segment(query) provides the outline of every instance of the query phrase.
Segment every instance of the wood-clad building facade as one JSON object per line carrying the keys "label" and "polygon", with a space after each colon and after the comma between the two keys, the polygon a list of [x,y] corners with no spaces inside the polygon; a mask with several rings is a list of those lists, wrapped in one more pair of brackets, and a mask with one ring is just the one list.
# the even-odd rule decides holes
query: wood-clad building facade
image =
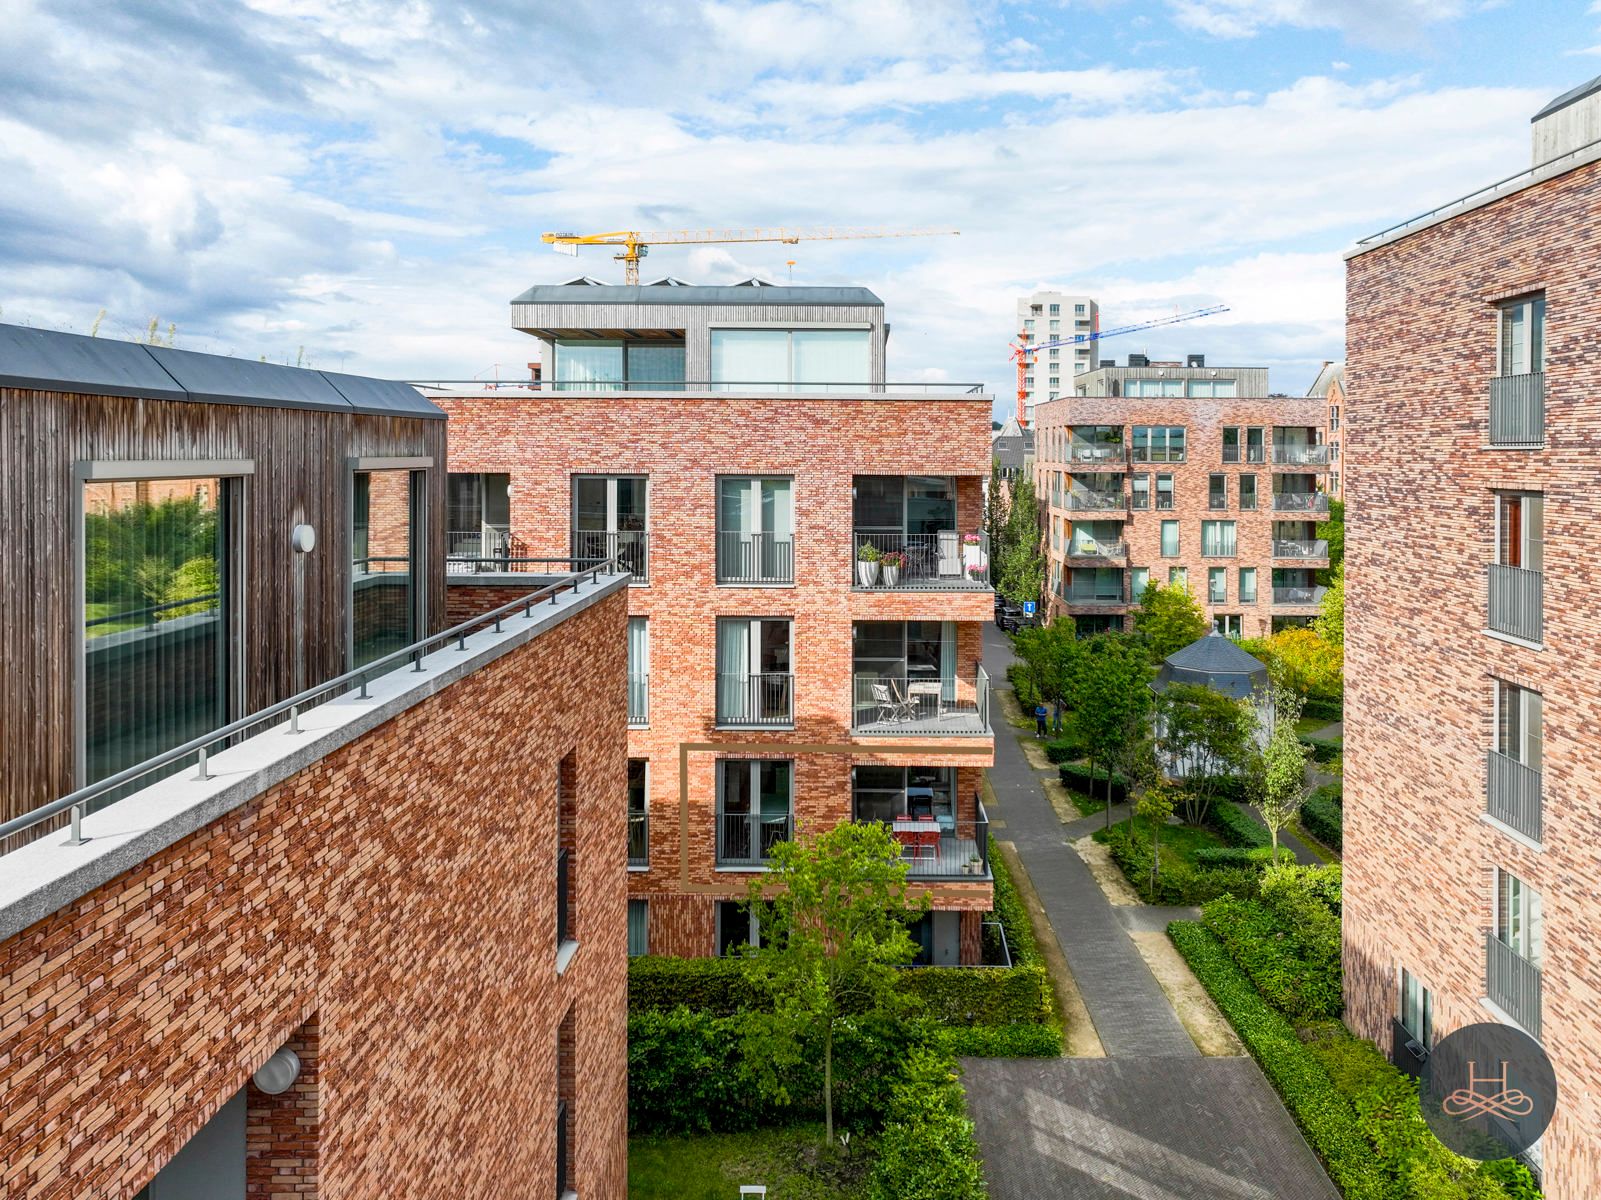
{"label": "wood-clad building facade", "polygon": [[[410,553],[391,556],[408,577],[405,620],[413,638],[443,626],[445,425],[442,413],[405,384],[0,325],[0,698],[0,821],[25,813],[87,783],[84,723],[98,699],[86,699],[89,647],[139,654],[139,638],[176,637],[185,620],[214,613],[225,660],[221,714],[230,721],[336,675],[353,665],[352,598],[368,538],[354,508],[379,472],[407,472],[413,507],[405,517]],[[86,522],[143,503],[151,513],[167,503],[203,504],[221,531],[220,570],[197,567],[185,596],[185,567],[133,562],[147,599],[142,607],[101,616],[86,595]],[[151,746],[149,739],[124,739],[123,758]],[[137,696],[111,696],[103,702],[137,706]],[[128,521],[107,536],[127,542]]]}

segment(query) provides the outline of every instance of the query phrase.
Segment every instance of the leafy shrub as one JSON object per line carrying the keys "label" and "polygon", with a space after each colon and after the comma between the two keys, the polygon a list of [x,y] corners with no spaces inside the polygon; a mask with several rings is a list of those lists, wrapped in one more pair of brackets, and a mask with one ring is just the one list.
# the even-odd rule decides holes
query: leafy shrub
{"label": "leafy shrub", "polygon": [[1278,1010],[1295,1019],[1305,1020],[1337,1016],[1343,1008],[1337,935],[1332,960],[1321,941],[1300,938],[1295,928],[1266,904],[1224,895],[1204,905],[1203,922],[1248,976],[1262,996]]}
{"label": "leafy shrub", "polygon": [[1085,757],[1086,751],[1085,746],[1069,737],[1061,737],[1045,743],[1045,753],[1050,762],[1058,765],[1077,761]]}
{"label": "leafy shrub", "polygon": [[1195,922],[1173,922],[1168,934],[1218,1007],[1228,1019],[1278,1093],[1347,1200],[1389,1200],[1393,1195],[1352,1106],[1335,1088],[1325,1067],[1301,1041],[1291,1023],[1267,1004],[1212,934]]}
{"label": "leafy shrub", "polygon": [[961,1057],[1059,1057],[1063,1052],[1063,1040],[1061,1028],[1054,1023],[1021,1023],[1001,1025],[940,1026],[935,1033],[936,1043],[949,1055]]}
{"label": "leafy shrub", "polygon": [[1024,710],[1025,714],[1030,713],[1039,702],[1038,695],[1025,663],[1019,661],[1007,666],[1007,679],[1013,690],[1019,704]]}
{"label": "leafy shrub", "polygon": [[1036,964],[1023,967],[958,969],[944,967],[910,968],[900,973],[900,992],[917,997],[922,1003],[922,1014],[939,1022],[957,1025],[1002,1025],[1050,1021],[1053,1015],[1051,987],[1044,967]]}
{"label": "leafy shrub", "polygon": [[1247,847],[1227,846],[1223,847],[1204,847],[1195,851],[1192,856],[1195,866],[1202,869],[1235,868],[1249,867],[1261,871],[1271,862],[1271,847]]}
{"label": "leafy shrub", "polygon": [[1271,847],[1271,838],[1267,828],[1246,811],[1236,801],[1220,799],[1212,804],[1207,814],[1206,823],[1226,844],[1233,847],[1250,848]]}
{"label": "leafy shrub", "polygon": [[1303,716],[1321,718],[1331,722],[1341,720],[1343,716],[1343,694],[1339,697],[1315,696],[1308,697],[1303,712]]}
{"label": "leafy shrub", "polygon": [[[993,915],[1004,930],[1012,966],[1027,966],[1039,962],[1039,951],[1030,919],[1005,859],[995,846],[995,839],[990,837],[989,861],[993,877]],[[999,942],[992,948],[988,943],[995,935],[987,925],[983,932],[986,943],[986,963],[999,961]]]}
{"label": "leafy shrub", "polygon": [[1058,766],[1059,776],[1064,786],[1092,797],[1098,801],[1104,801],[1107,793],[1107,780],[1111,780],[1111,796],[1113,803],[1121,803],[1127,797],[1127,781],[1119,774],[1112,774],[1106,768],[1098,766],[1093,774],[1087,765],[1069,763]]}
{"label": "leafy shrub", "polygon": [[869,1193],[873,1200],[982,1200],[986,1193],[973,1125],[966,1117],[964,1095],[950,1060],[925,1049],[914,1050],[906,1061],[903,1078],[891,1088],[884,1129],[878,1140],[878,1155]]}
{"label": "leafy shrub", "polygon": [[1110,857],[1147,903],[1162,905],[1201,905],[1217,897],[1229,894],[1255,895],[1261,867],[1251,866],[1198,870],[1181,861],[1165,856],[1154,891],[1150,885],[1151,850],[1148,842],[1131,836],[1126,827],[1117,827],[1105,839]]}
{"label": "leafy shrub", "polygon": [[1339,935],[1338,922],[1329,919],[1341,913],[1343,872],[1339,864],[1318,866],[1286,865],[1271,869],[1264,881],[1262,891],[1262,901],[1305,930],[1315,926],[1326,939],[1337,940]]}
{"label": "leafy shrub", "polygon": [[1316,791],[1304,801],[1301,807],[1299,817],[1301,825],[1307,833],[1325,845],[1337,851],[1343,850],[1343,812],[1340,807]]}
{"label": "leafy shrub", "polygon": [[1511,1159],[1503,1159],[1483,1163],[1480,1167],[1481,1174],[1498,1182],[1509,1200],[1542,1200],[1542,1193],[1529,1170],[1523,1164]]}
{"label": "leafy shrub", "polygon": [[736,958],[682,958],[649,955],[630,958],[628,965],[628,999],[630,1012],[667,1011],[681,1006],[711,1015],[728,1016],[742,1009],[771,1007],[771,997],[761,983],[754,978],[747,964]]}
{"label": "leafy shrub", "polygon": [[1332,761],[1342,753],[1343,744],[1338,741],[1302,736],[1299,741],[1311,750],[1313,759],[1320,763],[1327,763]]}

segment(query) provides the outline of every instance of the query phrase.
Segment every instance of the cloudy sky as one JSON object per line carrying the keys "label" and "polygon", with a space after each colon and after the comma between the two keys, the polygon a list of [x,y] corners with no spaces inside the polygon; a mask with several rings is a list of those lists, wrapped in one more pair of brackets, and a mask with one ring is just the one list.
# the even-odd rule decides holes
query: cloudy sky
{"label": "cloudy sky", "polygon": [[1356,238],[1527,165],[1528,116],[1548,98],[1601,70],[1601,5],[1555,0],[990,0],[659,0],[649,3],[519,0],[389,3],[372,0],[0,0],[0,319],[85,332],[104,307],[103,336],[136,336],[153,316],[176,324],[178,346],[401,377],[481,378],[521,372],[535,344],[509,328],[508,300],[528,285],[585,274],[621,281],[606,250],[563,259],[538,242],[541,231],[835,224],[957,228],[959,238],[657,249],[645,270],[709,284],[759,276],[808,284],[865,283],[890,306],[892,377],[983,381],[1004,395],[1017,295],[1047,286],[1092,293],[1108,326],[1216,302],[1233,311],[1194,325],[1119,339],[1114,348],[1271,366],[1276,390],[1301,391],[1343,344],[1342,251]]}

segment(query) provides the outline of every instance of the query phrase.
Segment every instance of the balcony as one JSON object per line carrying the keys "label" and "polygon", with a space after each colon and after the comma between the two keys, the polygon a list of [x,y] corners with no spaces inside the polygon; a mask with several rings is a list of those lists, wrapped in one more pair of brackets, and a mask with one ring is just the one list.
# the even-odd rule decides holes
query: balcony
{"label": "balcony", "polygon": [[787,673],[719,674],[717,680],[716,722],[720,726],[755,727],[787,727],[793,724],[794,675]]}
{"label": "balcony", "polygon": [[718,531],[717,536],[717,583],[722,584],[789,584],[794,582],[794,543],[792,535],[761,532]]}
{"label": "balcony", "polygon": [[1500,446],[1543,444],[1545,435],[1544,388],[1544,372],[1493,377],[1490,386],[1490,444]]}
{"label": "balcony", "polygon": [[1121,540],[1105,540],[1091,538],[1069,543],[1065,556],[1070,559],[1082,559],[1103,562],[1122,560],[1127,556],[1127,543]]}
{"label": "balcony", "polygon": [[1073,489],[1066,494],[1067,509],[1073,511],[1125,511],[1128,506],[1126,495],[1122,490],[1106,491],[1083,489]]}
{"label": "balcony", "polygon": [[852,732],[864,734],[982,736],[991,734],[989,715],[989,675],[981,666],[972,679],[859,673],[854,678]]}
{"label": "balcony", "polygon": [[775,846],[791,838],[792,818],[787,812],[782,815],[719,812],[717,816],[717,832],[716,861],[718,866],[747,867],[764,867]]}
{"label": "balcony", "polygon": [[[960,534],[955,530],[912,534],[899,531],[857,530],[854,535],[853,550],[854,590],[960,591],[989,591],[989,541],[987,532]],[[864,550],[877,558],[862,559]]]}
{"label": "balcony", "polygon": [[1067,460],[1080,469],[1092,469],[1099,467],[1123,468],[1127,461],[1126,448],[1120,444],[1099,444],[1084,442],[1070,441],[1067,448]]}
{"label": "balcony", "polygon": [[1487,753],[1487,812],[1489,816],[1536,842],[1541,841],[1542,823],[1542,772],[1530,767],[1507,755],[1492,750]]}
{"label": "balcony", "polygon": [[631,574],[634,582],[643,583],[648,582],[648,532],[642,530],[615,531],[571,529],[573,569],[582,569],[592,563],[615,559]]}
{"label": "balcony", "polygon": [[1326,559],[1328,555],[1328,541],[1321,539],[1274,539],[1272,545],[1272,555],[1273,559],[1306,560]]}
{"label": "balcony", "polygon": [[1541,1035],[1541,969],[1491,933],[1486,935],[1486,992],[1488,999],[1538,1040]]}
{"label": "balcony", "polygon": [[649,674],[631,674],[628,679],[628,724],[632,727],[646,726],[649,722]]}
{"label": "balcony", "polygon": [[648,812],[630,812],[628,816],[627,851],[628,855],[628,865],[631,869],[648,867],[649,859],[649,819]]}
{"label": "balcony", "polygon": [[982,802],[975,800],[977,819],[969,821],[943,816],[925,820],[898,818],[891,823],[892,834],[902,847],[902,859],[908,867],[908,879],[915,882],[954,881],[993,882],[989,859],[988,817]]}
{"label": "balcony", "polygon": [[1543,572],[1535,570],[1492,563],[1488,569],[1489,613],[1489,629],[1536,644],[1543,640]]}
{"label": "balcony", "polygon": [[1325,445],[1284,445],[1274,444],[1273,449],[1273,465],[1278,466],[1326,466],[1329,462],[1329,447]]}
{"label": "balcony", "polygon": [[1274,492],[1273,497],[1273,510],[1280,512],[1304,512],[1327,513],[1329,498],[1325,492]]}
{"label": "balcony", "polygon": [[1272,601],[1275,606],[1300,607],[1315,607],[1319,606],[1327,590],[1324,586],[1274,586],[1272,590]]}

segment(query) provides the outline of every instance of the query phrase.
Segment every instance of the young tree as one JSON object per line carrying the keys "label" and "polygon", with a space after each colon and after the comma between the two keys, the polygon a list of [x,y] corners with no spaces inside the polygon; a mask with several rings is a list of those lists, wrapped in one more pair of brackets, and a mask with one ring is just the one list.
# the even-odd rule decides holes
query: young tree
{"label": "young tree", "polygon": [[780,1091],[778,1068],[798,1063],[814,1038],[821,1040],[826,1138],[833,1142],[833,1047],[842,1021],[896,1011],[905,1003],[896,990],[897,968],[909,964],[918,952],[903,920],[908,911],[922,911],[907,898],[906,867],[888,827],[876,822],[845,822],[823,833],[778,844],[770,857],[768,873],[750,884],[749,904],[761,912],[763,945],[752,957],[754,971],[767,983],[776,1001],[772,1013],[753,1018],[748,1038],[747,1062],[763,1064],[767,1085]]}
{"label": "young tree", "polygon": [[1005,598],[1019,604],[1042,599],[1045,576],[1045,562],[1041,547],[1037,496],[1032,479],[1021,474],[1013,483],[1002,548],[999,554],[997,588]]}
{"label": "young tree", "polygon": [[1344,567],[1343,562],[1334,570],[1333,577],[1320,604],[1320,615],[1313,620],[1312,627],[1323,640],[1329,644],[1343,649],[1344,635],[1344,613],[1343,602],[1344,580]]}
{"label": "young tree", "polygon": [[1074,695],[1082,648],[1071,621],[1059,620],[1049,625],[1021,629],[1015,640],[1015,649],[1039,698],[1048,704],[1068,709],[1076,702]]}
{"label": "young tree", "polygon": [[988,563],[990,584],[997,585],[999,578],[999,560],[1005,544],[1005,536],[1011,504],[1010,497],[1014,485],[1000,480],[997,475],[998,465],[992,459],[992,472],[986,493],[984,512],[984,527],[989,539],[990,550]]}
{"label": "young tree", "polygon": [[1165,781],[1155,781],[1142,792],[1136,806],[1136,812],[1150,824],[1152,837],[1151,850],[1150,890],[1154,898],[1159,877],[1160,831],[1175,812],[1176,789]]}
{"label": "young tree", "polygon": [[1185,585],[1176,583],[1165,586],[1150,583],[1146,588],[1134,613],[1134,631],[1146,640],[1152,661],[1159,662],[1177,650],[1206,635],[1209,629],[1204,613]]}
{"label": "young tree", "polygon": [[1158,747],[1169,774],[1184,780],[1183,806],[1187,825],[1202,825],[1223,779],[1240,774],[1249,766],[1258,721],[1249,701],[1234,699],[1202,684],[1169,684],[1158,702]]}
{"label": "young tree", "polygon": [[1308,749],[1300,740],[1296,728],[1304,703],[1303,698],[1287,686],[1280,684],[1274,687],[1273,701],[1275,710],[1274,727],[1267,745],[1254,759],[1251,775],[1251,789],[1262,817],[1270,832],[1272,845],[1272,859],[1276,864],[1280,831],[1295,817],[1305,796],[1305,771]]}
{"label": "young tree", "polygon": [[1149,686],[1153,671],[1145,646],[1122,634],[1104,633],[1083,640],[1080,647],[1071,726],[1088,751],[1092,785],[1097,762],[1107,767],[1106,802],[1106,825],[1111,825],[1111,776],[1114,766],[1127,762],[1147,734],[1154,698]]}

